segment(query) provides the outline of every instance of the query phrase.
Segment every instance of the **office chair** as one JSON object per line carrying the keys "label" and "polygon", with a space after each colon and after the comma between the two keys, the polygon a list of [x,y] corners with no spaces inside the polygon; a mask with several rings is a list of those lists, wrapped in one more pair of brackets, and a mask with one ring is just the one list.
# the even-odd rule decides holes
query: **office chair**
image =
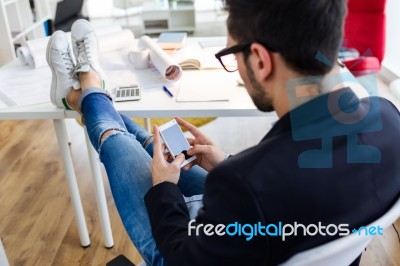
{"label": "office chair", "polygon": [[385,10],[386,0],[348,0],[348,12],[344,26],[344,43],[341,45],[345,48],[354,48],[362,55],[356,59],[343,60],[343,62],[353,75],[358,76],[377,72],[380,70],[385,51],[385,29],[386,21]]}
{"label": "office chair", "polygon": [[72,25],[76,20],[80,19],[84,19],[89,20],[89,18],[81,15],[82,8],[83,6],[84,0],[64,0],[62,1],[57,3],[56,12],[54,22],[54,26],[55,30],[61,30],[67,32],[71,30]]}
{"label": "office chair", "polygon": [[[332,241],[317,247],[296,254],[279,266],[322,266],[320,265],[329,266],[349,266],[354,260],[358,258],[372,239],[372,235],[365,236],[364,230],[359,236],[358,233],[352,233],[349,235]],[[385,229],[396,221],[400,216],[400,197],[395,204],[381,217],[367,226],[368,229],[371,226],[379,226]]]}

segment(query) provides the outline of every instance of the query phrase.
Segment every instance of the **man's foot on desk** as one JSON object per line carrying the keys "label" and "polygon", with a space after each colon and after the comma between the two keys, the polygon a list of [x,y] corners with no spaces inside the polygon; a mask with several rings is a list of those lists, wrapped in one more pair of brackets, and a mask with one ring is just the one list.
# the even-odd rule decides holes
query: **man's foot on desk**
{"label": "man's foot on desk", "polygon": [[[102,81],[101,78],[94,70],[90,69],[88,72],[84,72],[79,75],[79,81],[81,86],[81,90],[72,90],[68,93],[67,97],[67,101],[70,106],[75,110],[81,113],[80,108],[80,104],[82,92],[88,89],[93,89],[98,88],[101,92],[101,85]],[[111,99],[107,91],[104,90],[104,93],[107,94],[110,99]]]}
{"label": "man's foot on desk", "polygon": [[56,106],[68,109],[72,109],[67,101],[67,95],[72,89],[77,90],[80,88],[80,84],[77,78],[73,73],[74,67],[75,67],[69,45],[68,39],[64,31],[56,31],[51,37],[48,43],[47,47],[46,56],[47,62],[52,72],[52,81],[51,85],[50,94],[51,102]]}
{"label": "man's foot on desk", "polygon": [[76,73],[85,73],[91,70],[91,69],[99,75],[101,79],[101,88],[106,89],[106,78],[104,73],[99,63],[98,58],[98,44],[96,36],[93,28],[91,24],[87,20],[81,19],[74,22],[71,29],[71,40],[74,54],[77,61],[77,64],[74,71]]}

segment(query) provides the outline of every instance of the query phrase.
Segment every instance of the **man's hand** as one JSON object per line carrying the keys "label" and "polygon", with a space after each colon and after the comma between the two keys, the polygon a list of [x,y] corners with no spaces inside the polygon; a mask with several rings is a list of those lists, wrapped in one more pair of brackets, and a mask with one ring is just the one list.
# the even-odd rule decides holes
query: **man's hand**
{"label": "man's hand", "polygon": [[206,170],[209,171],[224,160],[226,153],[212,143],[206,136],[201,133],[201,131],[191,124],[178,117],[175,118],[179,125],[185,128],[193,135],[194,139],[188,138],[189,142],[193,147],[187,151],[188,156],[196,155],[197,159],[193,162],[187,165],[182,169],[188,170],[195,164],[199,165]]}
{"label": "man's hand", "polygon": [[157,126],[154,126],[153,157],[151,163],[151,167],[153,186],[166,181],[172,183],[177,184],[180,176],[180,167],[184,160],[185,160],[185,156],[182,154],[180,154],[170,163],[167,161],[168,155],[163,153],[165,148],[161,143],[159,131]]}

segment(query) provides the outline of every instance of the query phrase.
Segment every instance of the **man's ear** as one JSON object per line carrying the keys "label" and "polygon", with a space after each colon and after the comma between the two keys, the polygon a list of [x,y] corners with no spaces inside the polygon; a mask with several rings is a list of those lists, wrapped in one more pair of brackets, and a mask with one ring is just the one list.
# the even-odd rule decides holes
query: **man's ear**
{"label": "man's ear", "polygon": [[258,43],[254,43],[250,46],[251,54],[249,60],[250,60],[250,64],[253,69],[254,75],[260,82],[264,80],[271,74],[272,68],[272,58],[270,52],[262,45]]}

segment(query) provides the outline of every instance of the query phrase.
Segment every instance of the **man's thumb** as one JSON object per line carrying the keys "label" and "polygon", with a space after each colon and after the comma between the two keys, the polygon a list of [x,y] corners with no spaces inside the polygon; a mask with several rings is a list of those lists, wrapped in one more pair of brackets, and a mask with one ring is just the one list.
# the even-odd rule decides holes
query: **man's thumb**
{"label": "man's thumb", "polygon": [[174,164],[178,165],[179,167],[185,160],[185,155],[181,153],[182,154],[177,155],[174,160],[173,163]]}

